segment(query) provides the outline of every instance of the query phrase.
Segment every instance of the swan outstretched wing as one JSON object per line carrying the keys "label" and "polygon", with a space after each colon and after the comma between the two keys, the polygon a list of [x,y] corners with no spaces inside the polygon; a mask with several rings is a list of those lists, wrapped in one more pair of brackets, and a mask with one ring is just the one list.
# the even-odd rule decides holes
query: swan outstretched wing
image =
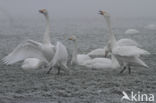
{"label": "swan outstretched wing", "polygon": [[135,46],[118,46],[114,48],[113,48],[112,52],[114,55],[125,56],[135,56],[146,55],[151,54],[149,52],[143,49],[141,49]]}
{"label": "swan outstretched wing", "polygon": [[56,46],[56,50],[53,60],[52,60],[50,65],[53,66],[57,64],[58,63],[63,63],[64,67],[66,65],[68,58],[68,53],[66,48],[61,42],[57,42]]}
{"label": "swan outstretched wing", "polygon": [[41,44],[37,42],[32,40],[27,40],[29,41],[26,41],[20,44],[7,56],[2,59],[4,62],[4,63],[9,64],[13,64],[17,62],[21,61],[27,58],[37,58],[46,62],[47,62],[47,61],[43,54],[42,53],[41,46],[40,48]]}
{"label": "swan outstretched wing", "polygon": [[131,39],[126,39],[128,38],[124,39],[121,39],[117,41],[117,44],[120,46],[135,46],[140,47],[142,46],[135,41]]}

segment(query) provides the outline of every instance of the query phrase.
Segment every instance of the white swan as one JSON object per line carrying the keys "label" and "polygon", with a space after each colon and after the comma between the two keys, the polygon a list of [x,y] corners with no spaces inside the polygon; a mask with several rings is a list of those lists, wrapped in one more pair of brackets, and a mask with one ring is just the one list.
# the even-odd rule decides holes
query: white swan
{"label": "white swan", "polygon": [[[106,57],[108,53],[109,52],[107,52],[109,48],[108,47],[109,41],[108,44],[103,48],[96,49],[91,51],[91,52],[88,53],[89,56],[94,57]],[[140,47],[142,46],[135,41],[131,39],[125,38],[123,39],[119,39],[121,40],[116,41],[117,44],[121,46],[136,46]],[[108,16],[104,18],[109,19],[110,17],[111,16],[107,13],[108,14],[104,14]],[[100,11],[99,15],[100,14],[104,16],[104,15],[103,11]],[[110,24],[106,23],[109,24],[107,26],[109,27],[107,28],[111,27],[111,23],[108,23]],[[110,22],[110,20],[108,21],[107,19],[106,22],[108,22]],[[109,30],[109,32],[112,32],[110,29]]]}
{"label": "white swan", "polygon": [[103,15],[104,15],[104,17],[106,20],[108,26],[109,32],[109,36],[108,49],[110,53],[111,51],[114,56],[115,54],[115,56],[123,66],[124,67],[122,71],[121,70],[121,74],[125,69],[126,67],[124,66],[128,66],[129,72],[130,73],[131,73],[131,69],[130,66],[138,66],[147,67],[145,68],[149,67],[138,57],[141,55],[145,55],[150,54],[149,52],[139,48],[135,46],[124,46],[118,45],[117,41],[114,34],[113,34],[111,25],[110,20],[110,16],[107,12],[103,11],[100,11],[100,14]]}
{"label": "white swan", "polygon": [[[55,51],[55,46],[51,44],[49,33],[50,32],[49,29],[50,29],[49,18],[48,13],[46,9],[43,9],[38,12],[42,13],[45,16],[46,20],[46,29],[45,33],[43,37],[43,43],[38,42],[33,40],[28,40],[20,44],[7,56],[3,58],[4,63],[9,64],[7,65],[13,64],[20,61],[25,60],[26,60],[25,62],[27,63],[26,61],[31,60],[31,58],[36,58],[35,60],[33,59],[34,62],[38,62],[40,65],[39,61],[47,63],[51,61],[54,55]],[[22,68],[25,68],[26,66],[22,66]],[[30,66],[29,62],[28,65]],[[27,64],[24,63],[24,64],[25,65]],[[32,68],[34,68],[33,65]],[[37,60],[38,59],[40,60]]]}
{"label": "white swan", "polygon": [[67,70],[68,70],[67,62],[68,60],[68,53],[66,48],[61,42],[57,42],[56,47],[56,52],[53,59],[49,64],[49,71],[47,73],[49,74],[53,67],[54,69],[54,66],[57,67],[58,71],[58,73],[57,73],[59,76],[61,67],[63,70],[63,68]]}
{"label": "white swan", "polygon": [[134,29],[129,29],[125,31],[125,34],[138,34],[140,32],[138,30]]}
{"label": "white swan", "polygon": [[72,53],[72,57],[71,64],[74,65],[74,64],[83,65],[85,61],[90,60],[91,60],[91,56],[90,58],[87,54],[78,54],[77,51],[77,40],[76,36],[73,35],[73,36],[68,39],[71,40],[72,40],[74,44],[73,52]]}
{"label": "white swan", "polygon": [[93,58],[95,59],[90,58],[87,54],[77,54],[77,41],[76,36],[73,36],[68,39],[71,40],[74,42],[74,47],[72,57],[71,63],[74,64],[76,64],[84,66],[88,68],[103,69],[115,69],[120,67],[120,65],[116,59],[112,54],[111,59],[107,58]]}
{"label": "white swan", "polygon": [[[42,65],[46,65],[44,62],[39,59],[35,58],[29,58],[25,59],[21,67],[23,67],[21,68],[27,70],[32,69],[37,69],[41,67]],[[49,22],[49,18],[46,17],[47,22],[47,26],[45,32],[46,35],[49,35],[50,27]],[[40,13],[44,12],[42,11],[47,12],[46,10],[41,11],[43,10],[39,10]],[[44,42],[46,39],[45,35],[43,38]],[[48,39],[50,40],[49,37]],[[47,16],[48,16],[48,15],[47,14]]]}
{"label": "white swan", "polygon": [[45,65],[45,63],[39,59],[35,58],[28,58],[24,60],[24,63],[23,61],[21,68],[22,66],[22,69],[26,70],[30,70],[39,69],[40,67]]}
{"label": "white swan", "polygon": [[107,69],[107,70],[111,69],[115,69],[120,68],[120,65],[118,61],[114,55],[111,55],[111,59],[107,58],[95,58],[91,60],[87,60],[86,63],[85,61],[83,65],[88,68],[101,69]]}

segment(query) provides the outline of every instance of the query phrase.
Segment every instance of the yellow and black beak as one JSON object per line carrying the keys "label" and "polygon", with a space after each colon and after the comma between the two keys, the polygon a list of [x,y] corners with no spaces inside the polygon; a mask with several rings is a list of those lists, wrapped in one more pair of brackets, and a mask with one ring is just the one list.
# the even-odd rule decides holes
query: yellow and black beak
{"label": "yellow and black beak", "polygon": [[104,11],[100,10],[99,13],[100,15],[104,15]]}
{"label": "yellow and black beak", "polygon": [[43,9],[39,10],[40,13],[44,13],[46,10],[47,9]]}

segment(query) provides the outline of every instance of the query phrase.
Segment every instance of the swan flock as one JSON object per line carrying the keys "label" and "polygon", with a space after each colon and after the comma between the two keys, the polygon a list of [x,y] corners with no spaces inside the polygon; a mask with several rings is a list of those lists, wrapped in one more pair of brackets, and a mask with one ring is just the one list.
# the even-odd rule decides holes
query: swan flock
{"label": "swan flock", "polygon": [[[99,11],[99,14],[103,16],[106,22],[108,31],[108,40],[107,45],[103,46],[103,48],[99,48],[91,51],[85,54],[78,54],[77,36],[73,35],[69,38],[69,39],[73,45],[72,52],[72,57],[70,62],[68,66],[67,63],[69,59],[68,56],[68,52],[66,46],[62,43],[59,41],[57,41],[56,45],[52,44],[50,34],[50,21],[48,13],[49,12],[45,9],[38,10],[44,17],[46,21],[46,25],[44,34],[43,35],[43,41],[41,42],[36,41],[29,39],[24,41],[20,44],[10,53],[2,59],[5,64],[10,65],[14,64],[18,62],[23,61],[21,68],[25,70],[28,70],[42,68],[46,68],[47,66],[48,70],[47,73],[51,73],[50,72],[53,68],[57,68],[58,70],[58,74],[60,74],[60,70],[62,69],[69,70],[69,65],[80,65],[86,67],[86,68],[103,69],[109,70],[110,69],[116,69],[121,68],[120,74],[121,73],[123,73],[127,68],[129,72],[130,75],[131,71],[131,68],[140,67],[149,68],[145,62],[139,58],[143,55],[149,55],[150,53],[142,48],[142,46],[135,41],[131,39],[125,38],[118,40],[116,38],[114,33],[113,33],[111,21],[111,16],[108,12],[104,11]],[[128,34],[139,33],[139,31],[134,30],[130,30],[125,33]]]}

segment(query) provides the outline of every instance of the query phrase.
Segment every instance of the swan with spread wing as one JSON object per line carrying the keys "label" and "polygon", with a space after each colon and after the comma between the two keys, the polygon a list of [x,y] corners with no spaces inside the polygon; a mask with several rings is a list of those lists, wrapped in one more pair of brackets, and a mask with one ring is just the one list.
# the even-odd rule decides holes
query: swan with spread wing
{"label": "swan with spread wing", "polygon": [[[30,63],[32,60],[33,62],[32,64],[35,64],[36,63],[36,68],[37,68],[42,64],[41,62],[47,63],[51,61],[55,53],[55,46],[51,44],[50,35],[49,36],[50,30],[50,26],[48,13],[46,9],[43,9],[41,10],[38,11],[43,14],[45,16],[46,22],[46,28],[43,38],[43,43],[38,42],[33,40],[27,40],[20,44],[9,54],[7,55],[9,56],[4,57],[3,60],[5,64],[10,65],[20,61],[21,61],[25,60],[24,61],[22,68],[26,69],[27,67],[31,68],[31,64]],[[34,67],[33,65],[32,69]],[[29,60],[30,62],[28,62]],[[39,62],[37,63],[35,62]],[[27,66],[28,65],[30,66]]]}

